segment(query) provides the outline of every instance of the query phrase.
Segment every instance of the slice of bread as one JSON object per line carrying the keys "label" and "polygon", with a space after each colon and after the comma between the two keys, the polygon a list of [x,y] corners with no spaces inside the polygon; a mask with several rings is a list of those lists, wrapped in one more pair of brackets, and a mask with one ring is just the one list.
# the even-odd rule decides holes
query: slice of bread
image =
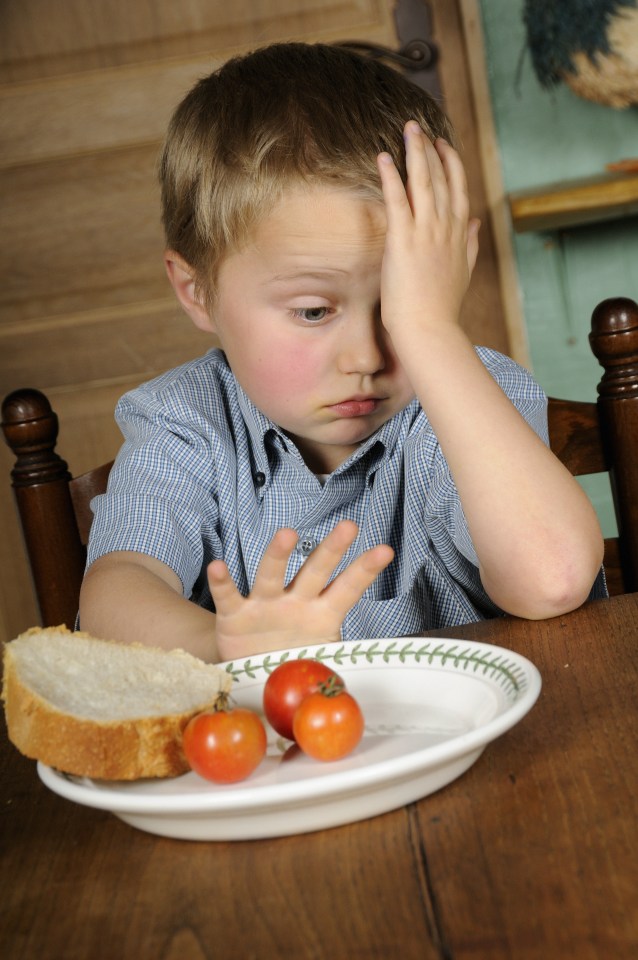
{"label": "slice of bread", "polygon": [[64,627],[31,629],[4,646],[2,691],[9,738],[23,754],[65,772],[98,779],[117,780],[176,776],[189,770],[182,748],[182,732],[191,717],[213,706],[232,685],[232,677],[216,665],[207,664],[181,650],[168,652],[142,645],[127,645],[93,638],[85,633],[74,633]]}

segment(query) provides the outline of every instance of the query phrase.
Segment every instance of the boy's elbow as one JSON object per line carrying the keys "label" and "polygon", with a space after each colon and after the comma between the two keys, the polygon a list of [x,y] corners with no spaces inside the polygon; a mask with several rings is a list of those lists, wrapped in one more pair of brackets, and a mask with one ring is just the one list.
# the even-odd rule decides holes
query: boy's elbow
{"label": "boy's elbow", "polygon": [[597,577],[601,569],[603,556],[601,543],[600,551],[594,550],[586,556],[580,556],[576,562],[572,556],[563,562],[546,563],[517,583],[512,590],[497,598],[488,590],[492,598],[506,613],[526,619],[541,620],[563,615],[576,610],[588,600]]}
{"label": "boy's elbow", "polygon": [[574,553],[570,552],[562,561],[558,560],[548,579],[546,602],[548,613],[535,619],[543,619],[568,613],[578,608],[587,601],[602,567],[604,555],[604,542],[601,534],[593,538],[586,548]]}
{"label": "boy's elbow", "polygon": [[541,620],[559,616],[569,613],[577,609],[587,601],[591,593],[599,568],[597,568],[596,573],[580,577],[574,577],[567,574],[563,577],[557,577],[523,601],[523,605],[528,607],[527,611],[516,614],[530,620]]}

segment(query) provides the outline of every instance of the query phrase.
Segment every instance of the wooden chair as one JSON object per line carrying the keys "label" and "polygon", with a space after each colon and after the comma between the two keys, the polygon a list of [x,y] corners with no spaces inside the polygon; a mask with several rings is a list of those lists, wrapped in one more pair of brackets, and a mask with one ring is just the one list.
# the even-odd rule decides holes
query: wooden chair
{"label": "wooden chair", "polygon": [[11,477],[28,559],[43,626],[65,624],[72,629],[77,615],[80,588],[86,560],[86,545],[92,520],[90,501],[96,495],[105,491],[113,460],[75,478],[71,477],[67,464],[55,451],[58,432],[58,419],[47,397],[38,390],[28,388],[15,391],[6,397],[2,406],[2,427],[6,440],[16,457]]}
{"label": "wooden chair", "polygon": [[605,540],[604,562],[609,592],[614,595],[638,590],[638,305],[629,298],[614,298],[603,301],[594,309],[591,320],[590,345],[604,371],[598,386],[598,402],[583,402],[550,398],[548,411],[550,444],[552,449],[574,476],[609,472],[619,536]]}
{"label": "wooden chair", "polygon": [[[606,541],[605,561],[609,590],[613,594],[638,590],[638,305],[631,300],[616,298],[599,303],[592,316],[591,348],[605,370],[598,387],[598,403],[549,399],[549,422],[551,447],[575,476],[609,470],[620,537]],[[112,462],[72,479],[65,461],[55,452],[59,420],[45,395],[33,388],[11,392],[2,405],[2,430],[17,459],[11,476],[43,625],[74,624],[91,520],[90,499],[105,489]]]}

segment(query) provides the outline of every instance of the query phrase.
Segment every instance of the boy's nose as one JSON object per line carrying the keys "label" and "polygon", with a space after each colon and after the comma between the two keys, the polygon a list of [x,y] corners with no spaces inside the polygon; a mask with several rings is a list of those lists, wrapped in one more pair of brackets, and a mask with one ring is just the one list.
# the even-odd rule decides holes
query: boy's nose
{"label": "boy's nose", "polygon": [[359,373],[372,374],[377,372],[385,367],[386,359],[386,335],[379,316],[374,315],[350,324],[347,332],[343,330],[343,339],[340,345],[339,364],[341,371],[347,373]]}

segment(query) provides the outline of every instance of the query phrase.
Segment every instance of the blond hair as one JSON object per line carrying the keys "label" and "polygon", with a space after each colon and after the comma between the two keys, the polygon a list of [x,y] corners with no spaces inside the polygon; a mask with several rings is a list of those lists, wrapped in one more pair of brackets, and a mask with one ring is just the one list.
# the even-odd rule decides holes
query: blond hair
{"label": "blond hair", "polygon": [[302,183],[341,186],[381,200],[376,155],[388,151],[406,180],[402,130],[409,119],[416,119],[432,139],[441,136],[452,142],[453,130],[439,105],[424,91],[378,60],[366,59],[341,47],[320,44],[280,43],[231,60],[195,86],[177,108],[170,123],[160,162],[163,221],[167,246],[177,252],[193,269],[199,290],[210,303],[214,298],[214,282],[222,259],[245,244],[252,227],[268,213],[290,185]]}

